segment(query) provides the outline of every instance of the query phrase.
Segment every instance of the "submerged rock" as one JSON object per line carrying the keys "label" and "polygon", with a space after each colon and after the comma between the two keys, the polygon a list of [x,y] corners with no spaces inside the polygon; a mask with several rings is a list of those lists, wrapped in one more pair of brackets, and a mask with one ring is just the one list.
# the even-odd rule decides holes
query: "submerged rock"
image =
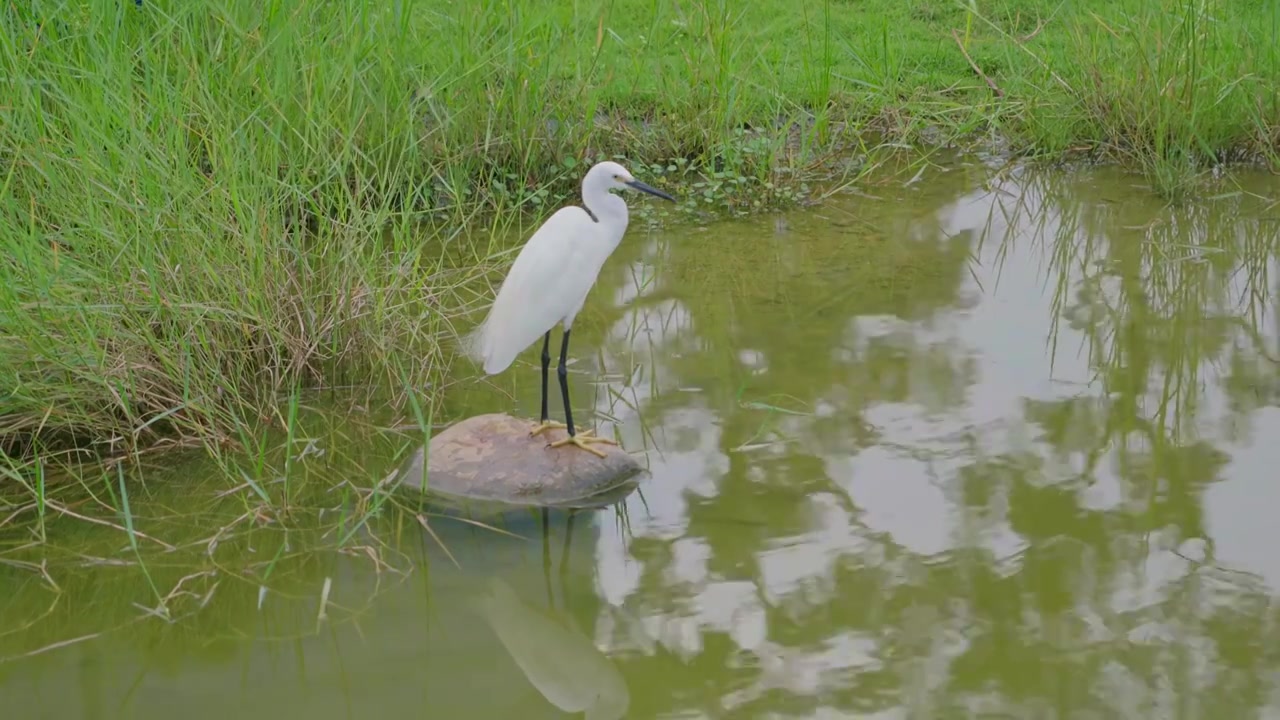
{"label": "submerged rock", "polygon": [[420,495],[434,503],[474,505],[479,502],[510,506],[567,508],[604,506],[616,501],[636,488],[643,469],[637,460],[620,447],[601,443],[592,446],[606,454],[604,458],[573,446],[552,448],[547,445],[568,435],[562,427],[534,436],[529,435],[536,422],[497,413],[471,417],[448,428],[431,439],[426,449],[427,478],[423,488],[424,449],[419,448],[402,467],[396,479],[403,494]]}

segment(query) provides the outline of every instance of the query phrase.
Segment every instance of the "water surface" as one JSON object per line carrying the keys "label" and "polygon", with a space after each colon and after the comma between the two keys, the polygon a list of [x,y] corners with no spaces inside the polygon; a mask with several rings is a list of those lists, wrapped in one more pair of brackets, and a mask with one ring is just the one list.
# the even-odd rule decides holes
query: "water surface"
{"label": "water surface", "polygon": [[[257,517],[249,490],[215,498],[230,487],[217,470],[192,460],[136,500],[139,528],[157,539],[133,550],[120,530],[88,527],[58,541],[43,571],[0,564],[0,696],[8,716],[28,718],[411,717],[651,718],[1280,717],[1280,527],[1272,520],[1280,503],[1280,334],[1274,309],[1280,182],[1249,174],[1186,207],[1168,207],[1132,176],[1109,170],[1038,174],[972,162],[927,170],[917,183],[868,186],[796,212],[651,233],[637,220],[574,328],[574,416],[643,456],[652,477],[617,509],[493,520],[508,533],[432,518],[425,530],[413,511],[391,506],[362,528],[334,525],[412,440],[366,429],[355,413],[324,411],[308,427],[320,451],[293,461],[322,484],[335,512],[278,523]],[[504,374],[484,382],[462,363],[447,407],[453,417],[501,410],[537,415],[536,347]],[[147,614],[165,596],[169,619]]]}

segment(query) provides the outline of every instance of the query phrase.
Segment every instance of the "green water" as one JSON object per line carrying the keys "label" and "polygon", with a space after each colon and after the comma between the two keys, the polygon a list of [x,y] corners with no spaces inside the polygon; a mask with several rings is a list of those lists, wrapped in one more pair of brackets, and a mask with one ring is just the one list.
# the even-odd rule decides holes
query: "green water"
{"label": "green water", "polygon": [[[617,509],[492,520],[505,534],[388,503],[360,527],[361,493],[385,477],[415,438],[375,429],[397,419],[320,399],[304,410],[288,478],[263,490],[297,498],[284,522],[199,458],[152,458],[151,483],[129,484],[139,546],[121,529],[50,518],[44,545],[28,526],[0,538],[0,707],[5,718],[560,718],[588,709],[587,718],[996,718],[1280,718],[1280,528],[1273,519],[1280,504],[1280,327],[1275,310],[1280,181],[1248,174],[1188,207],[1166,207],[1133,177],[1106,170],[1034,175],[977,163],[928,170],[916,183],[869,186],[799,212],[651,233],[638,221],[604,272],[573,334],[575,417],[642,456],[651,477]],[[460,363],[443,421],[487,411],[537,415],[536,347],[488,382]],[[121,492],[110,471],[96,484],[105,502]]]}

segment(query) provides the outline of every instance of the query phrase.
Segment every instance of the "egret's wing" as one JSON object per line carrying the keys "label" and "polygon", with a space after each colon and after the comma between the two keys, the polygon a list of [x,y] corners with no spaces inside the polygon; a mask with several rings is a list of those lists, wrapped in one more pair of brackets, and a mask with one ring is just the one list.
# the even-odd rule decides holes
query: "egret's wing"
{"label": "egret's wing", "polygon": [[596,225],[580,207],[567,207],[556,212],[533,234],[517,258],[502,285],[487,318],[469,340],[469,350],[473,357],[482,362],[485,373],[492,375],[508,367],[516,355],[549,330],[582,301],[595,279],[584,251],[594,240],[590,233]]}

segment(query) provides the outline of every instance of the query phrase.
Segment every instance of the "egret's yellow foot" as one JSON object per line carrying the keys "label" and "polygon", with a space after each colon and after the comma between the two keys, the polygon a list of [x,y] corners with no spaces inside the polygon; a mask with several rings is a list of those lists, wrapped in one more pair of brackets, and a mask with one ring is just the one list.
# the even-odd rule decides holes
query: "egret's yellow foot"
{"label": "egret's yellow foot", "polygon": [[530,437],[536,436],[548,430],[559,428],[566,428],[565,424],[549,420],[541,423],[530,431]]}
{"label": "egret's yellow foot", "polygon": [[606,457],[605,453],[597,449],[590,446],[590,443],[601,443],[617,445],[614,440],[607,438],[593,437],[594,430],[584,430],[572,436],[550,443],[549,446],[554,448],[572,444],[582,449],[592,453],[602,458]]}

